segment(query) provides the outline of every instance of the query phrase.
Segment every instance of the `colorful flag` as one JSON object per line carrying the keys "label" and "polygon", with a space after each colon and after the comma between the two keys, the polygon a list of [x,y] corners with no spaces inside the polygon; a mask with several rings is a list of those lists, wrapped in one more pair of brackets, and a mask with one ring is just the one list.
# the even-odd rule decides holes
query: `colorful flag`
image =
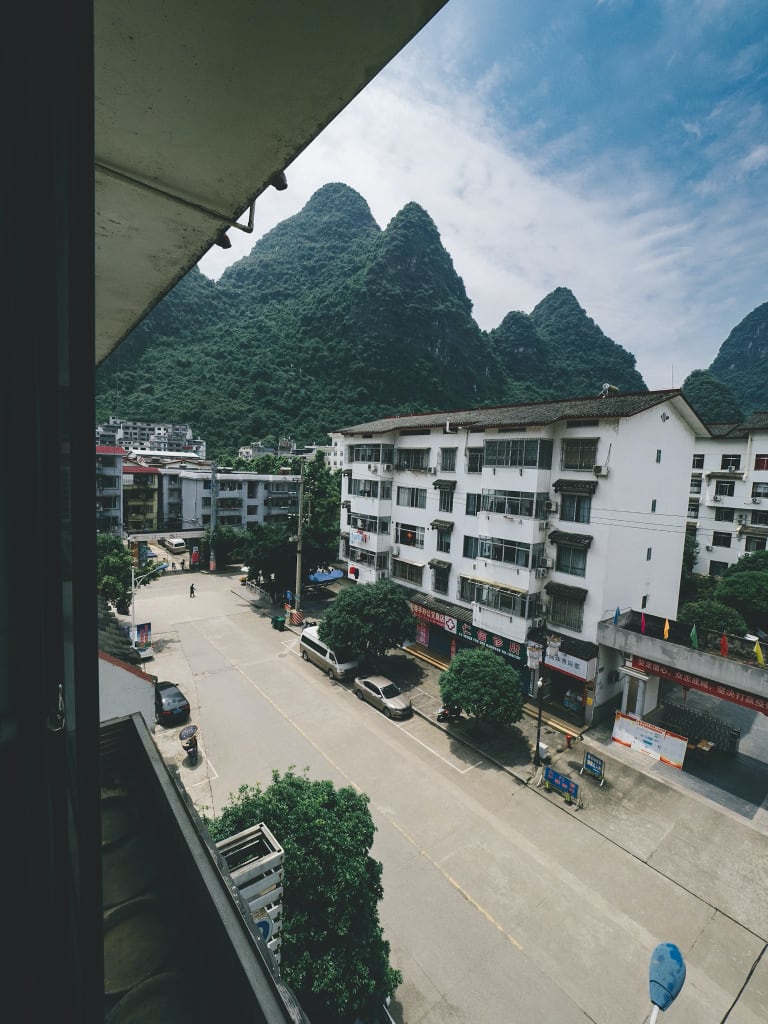
{"label": "colorful flag", "polygon": [[691,630],[690,635],[691,644],[694,649],[698,649],[698,639],[696,627],[696,624],[694,623]]}
{"label": "colorful flag", "polygon": [[723,657],[727,657],[728,653],[728,643],[727,638],[725,633],[723,633],[720,642],[720,652]]}
{"label": "colorful flag", "polygon": [[758,664],[761,666],[765,666],[765,662],[759,640],[757,640],[754,647],[754,652],[756,656]]}
{"label": "colorful flag", "polygon": [[664,639],[667,640],[669,635],[669,620],[665,618],[665,622],[663,634]]}
{"label": "colorful flag", "polygon": [[616,625],[618,624],[620,614],[620,610],[618,606],[617,605],[613,618],[613,624]]}
{"label": "colorful flag", "polygon": [[641,615],[641,624],[640,622],[641,633],[644,634],[645,632],[646,626],[646,622],[644,612],[642,612]]}

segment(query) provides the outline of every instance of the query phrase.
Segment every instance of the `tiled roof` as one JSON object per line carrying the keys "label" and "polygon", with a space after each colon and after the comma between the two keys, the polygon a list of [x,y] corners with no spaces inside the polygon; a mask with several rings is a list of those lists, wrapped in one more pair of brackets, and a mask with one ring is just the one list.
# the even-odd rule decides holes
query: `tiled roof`
{"label": "tiled roof", "polygon": [[612,419],[635,415],[683,395],[679,389],[625,394],[612,394],[604,398],[588,397],[465,410],[392,416],[344,428],[338,431],[343,434],[382,433],[404,429],[444,427],[449,424],[451,432],[464,428],[511,427],[526,427],[550,425],[566,419]]}

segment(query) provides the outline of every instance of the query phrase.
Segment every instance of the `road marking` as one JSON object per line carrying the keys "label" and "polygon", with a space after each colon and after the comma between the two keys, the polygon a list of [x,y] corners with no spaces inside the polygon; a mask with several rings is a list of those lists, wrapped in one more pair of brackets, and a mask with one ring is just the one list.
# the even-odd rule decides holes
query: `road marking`
{"label": "road marking", "polygon": [[446,758],[423,741],[419,739],[411,732],[403,728],[403,733],[446,764],[462,775],[467,773],[473,769],[484,763],[484,758],[466,767],[461,768]]}
{"label": "road marking", "polygon": [[508,933],[499,922],[450,875],[416,842],[396,820],[389,818],[390,822],[400,833],[417,851],[422,856],[455,888],[457,892],[493,926],[502,935],[519,951],[523,952],[524,946]]}

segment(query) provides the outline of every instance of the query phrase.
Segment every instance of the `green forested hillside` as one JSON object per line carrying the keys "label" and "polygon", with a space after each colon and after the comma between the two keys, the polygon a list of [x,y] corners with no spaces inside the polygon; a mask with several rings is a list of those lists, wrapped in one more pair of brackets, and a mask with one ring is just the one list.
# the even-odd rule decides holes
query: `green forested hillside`
{"label": "green forested hillside", "polygon": [[530,313],[510,312],[496,329],[484,333],[473,319],[471,302],[429,214],[414,202],[406,205],[383,230],[377,225],[364,198],[347,186],[336,182],[320,188],[299,213],[276,226],[214,283],[194,268],[97,370],[97,419],[116,415],[131,419],[189,423],[197,435],[207,439],[212,456],[230,455],[249,441],[288,435],[300,443],[325,443],[329,431],[391,413],[438,410],[597,393],[605,381],[625,391],[646,390],[632,355],[604,335],[567,288],[557,288]]}

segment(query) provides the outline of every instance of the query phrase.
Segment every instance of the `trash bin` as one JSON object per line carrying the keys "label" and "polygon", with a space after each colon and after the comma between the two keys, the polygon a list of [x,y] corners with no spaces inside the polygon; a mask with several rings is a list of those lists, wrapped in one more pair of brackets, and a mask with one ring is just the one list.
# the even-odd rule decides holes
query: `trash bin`
{"label": "trash bin", "polygon": [[272,627],[279,631],[284,631],[285,627],[285,616],[274,616],[271,620]]}

